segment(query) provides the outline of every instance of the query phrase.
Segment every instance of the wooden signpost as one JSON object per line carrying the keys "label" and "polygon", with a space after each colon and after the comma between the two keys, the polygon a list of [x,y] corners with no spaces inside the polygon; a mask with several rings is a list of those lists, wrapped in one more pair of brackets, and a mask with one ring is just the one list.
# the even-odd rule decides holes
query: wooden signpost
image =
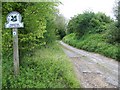
{"label": "wooden signpost", "polygon": [[12,28],[13,30],[13,57],[14,61],[13,59],[14,63],[14,74],[17,75],[19,74],[19,55],[18,42],[18,29],[16,28],[23,28],[24,27],[22,22],[21,24],[21,22],[22,18],[19,12],[14,11],[10,13],[9,13],[7,17],[7,23],[5,23],[5,28]]}

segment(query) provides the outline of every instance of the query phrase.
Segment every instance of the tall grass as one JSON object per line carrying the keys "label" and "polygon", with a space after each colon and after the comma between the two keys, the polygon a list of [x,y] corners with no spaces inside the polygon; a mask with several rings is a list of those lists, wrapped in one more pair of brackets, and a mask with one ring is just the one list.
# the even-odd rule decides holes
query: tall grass
{"label": "tall grass", "polygon": [[2,74],[3,72],[2,84],[3,88],[80,88],[79,82],[76,78],[73,69],[72,64],[64,53],[61,49],[58,44],[56,45],[54,45],[46,47],[36,50],[34,55],[30,57],[24,57],[20,64],[20,74],[15,78],[14,79],[13,70],[13,61],[11,57],[8,58],[4,57],[3,58],[3,69]]}

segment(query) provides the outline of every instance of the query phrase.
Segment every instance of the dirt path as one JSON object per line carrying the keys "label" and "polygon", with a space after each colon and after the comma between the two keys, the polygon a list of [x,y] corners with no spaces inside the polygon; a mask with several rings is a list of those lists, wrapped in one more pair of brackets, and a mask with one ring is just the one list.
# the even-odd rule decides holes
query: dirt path
{"label": "dirt path", "polygon": [[82,50],[77,49],[66,44],[61,41],[60,40],[60,44],[61,44],[64,51],[71,60],[74,66],[75,71],[77,76],[80,81],[81,84],[83,88],[114,88],[118,87],[118,62],[112,59],[105,57],[101,55],[89,52]]}

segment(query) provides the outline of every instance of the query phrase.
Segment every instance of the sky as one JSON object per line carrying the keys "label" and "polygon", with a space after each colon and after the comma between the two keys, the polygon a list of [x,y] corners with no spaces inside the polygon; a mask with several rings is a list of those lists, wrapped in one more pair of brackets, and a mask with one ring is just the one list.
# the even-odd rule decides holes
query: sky
{"label": "sky", "polygon": [[67,17],[65,18],[70,19],[70,17],[74,17],[72,16],[82,13],[86,10],[88,10],[92,11],[96,13],[98,12],[102,12],[106,14],[106,15],[112,17],[110,18],[114,18],[113,9],[115,1],[116,0],[60,0],[63,4],[59,6],[60,13],[64,15],[64,17]]}

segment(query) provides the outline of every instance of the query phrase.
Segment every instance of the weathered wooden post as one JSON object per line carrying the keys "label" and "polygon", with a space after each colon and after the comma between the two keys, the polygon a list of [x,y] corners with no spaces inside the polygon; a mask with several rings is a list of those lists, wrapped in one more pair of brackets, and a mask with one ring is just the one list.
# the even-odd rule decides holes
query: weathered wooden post
{"label": "weathered wooden post", "polygon": [[18,44],[18,31],[15,27],[13,30],[13,52],[14,66],[14,72],[16,76],[19,72],[19,57]]}
{"label": "weathered wooden post", "polygon": [[7,23],[5,23],[5,27],[8,28],[13,28],[13,55],[14,69],[14,74],[17,75],[19,74],[19,55],[18,42],[18,29],[16,28],[20,28],[24,27],[23,24],[22,22],[21,24],[21,20],[22,18],[19,12],[14,11],[10,13],[9,13],[7,17]]}

